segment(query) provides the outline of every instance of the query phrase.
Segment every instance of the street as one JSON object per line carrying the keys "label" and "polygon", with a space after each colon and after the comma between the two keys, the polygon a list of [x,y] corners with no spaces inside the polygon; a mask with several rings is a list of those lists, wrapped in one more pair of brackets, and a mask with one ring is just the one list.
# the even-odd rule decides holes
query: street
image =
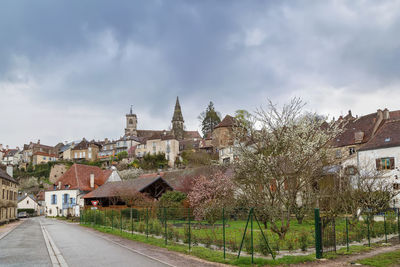
{"label": "street", "polygon": [[181,264],[171,264],[155,258],[154,255],[148,256],[140,252],[102,237],[102,236],[77,225],[65,223],[54,219],[49,219],[36,217],[28,219],[0,240],[0,266],[178,266]]}

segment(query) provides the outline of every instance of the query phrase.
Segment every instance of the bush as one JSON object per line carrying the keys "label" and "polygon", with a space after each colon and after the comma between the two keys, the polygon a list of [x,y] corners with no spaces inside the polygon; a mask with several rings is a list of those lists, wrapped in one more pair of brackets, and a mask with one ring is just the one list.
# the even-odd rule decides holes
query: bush
{"label": "bush", "polygon": [[25,212],[31,216],[34,214],[35,214],[35,210],[33,209],[17,209],[17,213],[21,212]]}
{"label": "bush", "polygon": [[300,247],[302,251],[307,251],[308,245],[308,237],[309,233],[305,231],[302,231],[300,234],[299,239]]}

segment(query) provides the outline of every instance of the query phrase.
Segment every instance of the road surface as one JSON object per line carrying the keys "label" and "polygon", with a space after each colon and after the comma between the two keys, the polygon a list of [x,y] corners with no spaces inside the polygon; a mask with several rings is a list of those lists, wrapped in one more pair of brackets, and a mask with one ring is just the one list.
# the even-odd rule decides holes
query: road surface
{"label": "road surface", "polygon": [[78,225],[65,223],[54,219],[38,218],[29,218],[0,240],[0,266],[109,266],[178,266],[182,264],[173,264],[157,259],[154,255],[150,256],[124,245],[118,243],[103,236]]}

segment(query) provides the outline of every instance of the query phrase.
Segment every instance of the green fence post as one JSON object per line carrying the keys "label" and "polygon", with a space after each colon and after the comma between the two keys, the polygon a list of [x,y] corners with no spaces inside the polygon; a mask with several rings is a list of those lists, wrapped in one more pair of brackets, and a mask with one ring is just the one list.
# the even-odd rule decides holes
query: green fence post
{"label": "green fence post", "polygon": [[133,213],[132,208],[131,206],[131,211],[130,215],[131,219],[130,217],[131,221],[131,235],[133,235]]}
{"label": "green fence post", "polygon": [[146,208],[146,238],[148,238],[148,208]]}
{"label": "green fence post", "polygon": [[223,222],[223,238],[224,254],[224,259],[226,259],[226,245],[225,230],[225,209],[223,208],[222,216]]}
{"label": "green fence post", "polygon": [[368,241],[368,246],[370,247],[371,246],[370,241],[370,227],[369,216],[367,216],[367,227]]}
{"label": "green fence post", "polygon": [[188,241],[189,251],[191,251],[191,223],[190,212],[190,208],[188,208],[188,225],[189,229],[187,230],[189,230]]}
{"label": "green fence post", "polygon": [[122,233],[122,210],[120,210],[120,233]]}
{"label": "green fence post", "polygon": [[237,258],[239,259],[242,248],[246,233],[248,225],[252,211],[252,208],[249,213],[249,214],[246,224],[244,232],[240,246],[238,254],[238,257]]}
{"label": "green fence post", "polygon": [[348,219],[346,216],[345,220],[346,218],[346,238],[347,252],[349,252],[349,238],[348,223]]}
{"label": "green fence post", "polygon": [[166,209],[164,206],[164,224],[165,228],[164,226],[165,230],[165,245],[167,245],[167,220]]}
{"label": "green fence post", "polygon": [[113,215],[114,211],[112,209],[112,216],[111,214],[112,218],[112,231],[113,229],[113,225],[114,227],[113,222],[113,218],[114,216]]}
{"label": "green fence post", "polygon": [[384,215],[384,227],[385,239],[385,243],[389,242],[387,240],[387,233],[386,218],[386,213],[384,213],[383,217]]}
{"label": "green fence post", "polygon": [[315,229],[315,242],[316,254],[316,258],[318,259],[322,258],[322,243],[321,226],[321,222],[319,210],[317,207],[314,211]]}
{"label": "green fence post", "polygon": [[398,231],[399,243],[400,241],[400,210],[398,207],[397,209],[397,219],[398,227]]}
{"label": "green fence post", "polygon": [[251,219],[251,263],[254,264],[254,253],[253,238],[253,210],[252,208],[251,216],[250,221]]}

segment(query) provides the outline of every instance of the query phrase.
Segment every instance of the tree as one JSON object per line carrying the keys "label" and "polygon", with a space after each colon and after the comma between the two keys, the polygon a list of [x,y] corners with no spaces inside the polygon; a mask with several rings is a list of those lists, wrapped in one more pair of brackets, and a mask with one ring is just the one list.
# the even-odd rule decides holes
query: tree
{"label": "tree", "polygon": [[359,214],[366,214],[369,219],[372,220],[375,214],[389,210],[390,201],[400,193],[394,189],[392,182],[386,177],[384,172],[377,170],[373,167],[367,167],[370,166],[374,166],[374,164],[364,164],[359,165],[359,168],[354,175],[350,175],[345,171],[341,180],[347,181],[346,186],[339,192],[335,192],[335,198],[339,200],[332,206],[337,213],[344,212],[352,215],[353,222],[358,220]]}
{"label": "tree", "polygon": [[188,196],[190,204],[193,208],[193,213],[197,220],[206,219],[210,224],[214,224],[217,219],[221,216],[222,208],[229,208],[233,207],[234,201],[234,185],[232,179],[224,174],[220,170],[214,174],[208,177],[202,175],[195,180],[192,191],[190,192]]}
{"label": "tree", "polygon": [[117,160],[120,161],[123,159],[127,158],[128,156],[128,152],[126,151],[121,151],[123,152],[119,152],[116,156],[117,156]]}
{"label": "tree", "polygon": [[239,156],[235,166],[235,182],[249,207],[255,207],[257,215],[265,220],[264,223],[269,222],[271,230],[283,240],[290,226],[290,215],[294,207],[301,205],[298,201],[302,196],[302,192],[306,192],[311,189],[314,183],[320,179],[323,166],[331,164],[328,150],[330,140],[339,133],[339,126],[333,122],[329,124],[323,120],[311,119],[319,117],[315,114],[311,117],[303,113],[304,103],[299,99],[295,97],[290,103],[285,105],[280,109],[269,100],[267,110],[261,107],[247,120],[236,128],[241,129],[235,131],[235,135]]}
{"label": "tree", "polygon": [[201,113],[198,117],[201,123],[202,130],[203,136],[205,136],[209,133],[212,133],[213,129],[221,122],[220,116],[221,117],[220,113],[215,110],[214,105],[212,101],[211,100],[208,106],[205,111]]}

